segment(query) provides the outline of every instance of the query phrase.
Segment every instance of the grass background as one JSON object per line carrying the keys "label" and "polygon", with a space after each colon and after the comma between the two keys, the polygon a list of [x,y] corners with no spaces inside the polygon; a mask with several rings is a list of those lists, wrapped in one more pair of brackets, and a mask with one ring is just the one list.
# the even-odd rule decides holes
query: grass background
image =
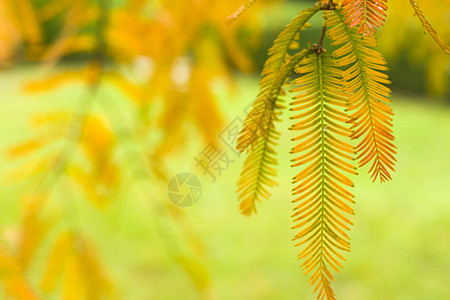
{"label": "grass background", "polygon": [[[286,128],[290,125],[286,115],[278,127],[283,134],[279,147],[278,186],[272,190],[272,198],[258,206],[258,215],[249,218],[239,215],[235,188],[243,158],[231,155],[235,161],[214,184],[196,167],[194,159],[206,145],[194,132],[190,132],[188,145],[168,162],[169,174],[188,172],[196,174],[203,183],[203,193],[197,205],[184,209],[184,217],[177,228],[170,219],[159,215],[155,202],[167,201],[165,185],[156,184],[145,190],[132,186],[124,191],[105,210],[98,210],[79,195],[70,200],[64,198],[60,192],[54,199],[57,206],[73,200],[71,209],[65,211],[65,223],[61,227],[76,227],[90,236],[101,254],[103,264],[114,279],[124,299],[199,299],[194,285],[179,264],[173,262],[173,253],[186,246],[179,240],[185,240],[197,249],[197,254],[209,272],[212,296],[217,299],[313,299],[312,290],[307,285],[307,277],[303,277],[296,256],[299,250],[293,247],[290,215],[292,211],[290,178],[298,171],[289,168],[287,153],[292,146]],[[352,252],[348,254],[343,273],[336,276],[335,290],[338,297],[345,300],[374,299],[425,299],[441,300],[449,299],[450,252],[450,107],[437,104],[427,99],[413,99],[394,92],[392,106],[396,113],[394,124],[399,156],[393,181],[384,184],[372,183],[364,169],[360,170],[360,176],[354,177],[356,199],[354,225],[351,232]],[[35,69],[22,68],[0,74],[0,86],[2,93],[0,116],[2,123],[0,134],[2,154],[11,145],[33,135],[27,124],[28,117],[37,112],[71,107],[84,95],[83,86],[70,85],[51,93],[28,95],[22,91],[21,84],[24,80],[41,76]],[[7,155],[2,155],[0,165],[2,172],[0,195],[2,206],[0,213],[0,225],[4,232],[17,225],[21,206],[16,195],[29,188],[28,183],[13,184],[7,180],[7,173],[24,162],[8,161]],[[243,110],[257,92],[257,77],[241,77],[237,93],[229,94],[218,84],[217,91],[220,105],[228,121],[243,116]],[[106,87],[101,90],[97,100],[98,104],[110,111],[112,102],[122,103],[120,98]],[[46,259],[48,245],[39,249],[34,265],[35,273],[29,274],[34,284],[39,282],[41,261]],[[185,236],[190,231],[195,232],[194,236]]]}

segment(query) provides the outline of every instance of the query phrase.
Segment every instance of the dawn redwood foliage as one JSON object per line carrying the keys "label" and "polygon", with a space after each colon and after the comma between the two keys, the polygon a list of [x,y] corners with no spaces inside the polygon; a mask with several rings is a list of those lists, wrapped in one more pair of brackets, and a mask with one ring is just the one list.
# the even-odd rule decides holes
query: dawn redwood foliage
{"label": "dawn redwood foliage", "polygon": [[[23,300],[52,299],[132,299],[131,295],[121,295],[122,278],[114,278],[110,260],[104,260],[97,246],[114,249],[98,239],[87,217],[78,220],[76,206],[80,204],[93,208],[94,218],[108,217],[108,206],[121,200],[138,205],[137,214],[145,202],[152,217],[145,216],[145,224],[153,223],[168,262],[174,264],[192,284],[201,299],[211,299],[212,286],[208,271],[201,258],[205,248],[183,211],[159,195],[165,194],[169,178],[167,160],[175,155],[184,155],[190,129],[206,143],[214,139],[223,127],[223,115],[213,88],[218,77],[232,82],[235,68],[245,72],[251,72],[255,63],[240,44],[243,32],[252,32],[248,43],[257,49],[261,24],[258,18],[248,18],[228,27],[255,4],[257,0],[20,0],[0,0],[0,64],[6,68],[24,61],[33,61],[52,71],[24,84],[24,93],[58,92],[60,87],[76,84],[83,87],[79,97],[65,91],[55,106],[32,113],[24,140],[8,148],[7,157],[18,165],[7,175],[24,185],[11,198],[20,205],[19,222],[0,240],[0,296]],[[249,153],[239,183],[240,210],[248,216],[256,211],[255,203],[270,196],[270,189],[275,183],[276,146],[279,134],[275,126],[285,108],[282,98],[286,93],[284,87],[290,80],[293,99],[289,107],[293,113],[291,130],[295,131],[292,165],[299,173],[293,180],[295,241],[302,249],[299,255],[304,271],[309,274],[319,298],[333,299],[332,272],[340,270],[344,257],[342,253],[350,250],[348,231],[353,200],[351,177],[359,166],[369,165],[373,180],[389,181],[395,162],[395,149],[392,125],[386,62],[377,50],[376,29],[384,24],[388,2],[384,0],[322,1],[296,15],[275,41],[264,68],[259,93],[238,140],[238,151]],[[307,44],[300,38],[310,19],[320,14],[324,16],[324,26],[314,45]],[[415,1],[410,1],[424,27],[447,54],[449,49],[426,19]],[[59,66],[70,56],[78,58],[76,64]],[[141,291],[144,287],[134,279],[135,270],[126,270],[138,286],[133,289]],[[243,4],[227,20],[224,14]],[[332,48],[324,49],[324,38],[331,40]],[[113,264],[121,263],[119,255]],[[391,8],[399,2],[390,2]]]}
{"label": "dawn redwood foliage", "polygon": [[[275,185],[276,145],[280,134],[275,127],[275,122],[281,120],[286,83],[290,84],[289,93],[293,97],[288,109],[296,114],[290,117],[293,122],[289,129],[299,133],[292,141],[296,143],[290,153],[294,155],[291,167],[298,168],[299,172],[292,180],[295,209],[293,215],[296,246],[303,248],[297,257],[303,262],[301,266],[317,294],[317,299],[336,299],[331,283],[335,280],[332,271],[340,272],[344,259],[343,252],[350,252],[350,239],[347,233],[352,223],[347,216],[355,213],[350,205],[356,202],[350,190],[354,185],[348,175],[357,175],[357,168],[369,165],[370,178],[384,182],[390,180],[396,161],[396,149],[392,127],[393,112],[389,105],[390,90],[387,86],[390,82],[386,73],[386,61],[377,49],[376,28],[383,26],[388,9],[387,0],[345,0],[341,1],[323,0],[302,11],[289,23],[274,42],[263,70],[259,93],[245,121],[237,143],[237,151],[248,153],[238,184],[241,213],[248,215],[256,212],[256,203],[270,196],[269,188]],[[311,26],[307,22],[320,11],[324,20],[322,33],[315,44],[301,48],[301,32]],[[424,27],[448,55],[449,47],[440,40],[436,32],[425,18],[416,1],[409,0]],[[250,1],[230,18],[235,19],[256,1]],[[331,41],[331,49],[324,49],[323,42],[326,37]],[[352,146],[351,140],[357,140],[356,147]],[[295,70],[295,79],[290,79]]]}

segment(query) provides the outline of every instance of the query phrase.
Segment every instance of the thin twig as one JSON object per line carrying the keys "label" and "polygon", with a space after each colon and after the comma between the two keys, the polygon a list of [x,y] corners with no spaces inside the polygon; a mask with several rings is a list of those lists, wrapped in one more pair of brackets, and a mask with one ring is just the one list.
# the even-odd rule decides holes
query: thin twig
{"label": "thin twig", "polygon": [[321,35],[319,41],[317,45],[316,53],[319,54],[323,52],[324,52],[323,49],[322,44],[323,46],[323,42],[325,35],[327,27],[325,26],[323,26]]}

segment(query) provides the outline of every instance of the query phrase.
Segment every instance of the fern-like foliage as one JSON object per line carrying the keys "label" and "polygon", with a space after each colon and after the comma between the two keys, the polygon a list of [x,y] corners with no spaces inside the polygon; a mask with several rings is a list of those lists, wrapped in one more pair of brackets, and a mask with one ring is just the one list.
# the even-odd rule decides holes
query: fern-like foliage
{"label": "fern-like foliage", "polygon": [[357,32],[358,34],[362,34],[365,36],[370,36],[376,32],[376,28],[382,26],[385,20],[387,7],[386,0],[344,0],[342,3],[343,12],[342,12],[345,17],[346,23],[351,28],[358,27]]}
{"label": "fern-like foliage", "polygon": [[286,77],[279,76],[280,72],[285,64],[289,61],[291,55],[288,50],[298,49],[299,45],[298,41],[300,31],[309,26],[308,21],[320,8],[316,5],[315,7],[304,10],[295,17],[278,36],[268,53],[269,57],[266,62],[263,69],[259,92],[250,112],[246,118],[243,129],[239,137],[237,148],[241,152],[256,145],[258,141],[254,139],[255,135],[261,134],[265,137],[267,135],[266,126],[276,118],[276,105],[282,92],[281,88],[286,81]]}
{"label": "fern-like foliage", "polygon": [[333,54],[337,59],[337,66],[346,68],[343,74],[346,92],[350,94],[348,111],[352,111],[352,128],[356,131],[351,135],[352,139],[362,139],[357,146],[359,165],[361,167],[371,162],[370,174],[374,181],[378,178],[383,182],[391,179],[390,171],[394,171],[396,147],[393,143],[394,139],[392,127],[393,110],[386,104],[389,103],[390,90],[384,85],[390,83],[387,75],[383,72],[387,70],[386,62],[382,55],[375,50],[378,41],[373,37],[362,37],[354,30],[344,23],[345,17],[341,12],[337,11],[333,13],[327,13],[326,27],[332,27],[327,33],[335,45],[341,46]]}
{"label": "fern-like foliage", "polygon": [[[238,190],[240,201],[240,209],[243,214],[250,215],[257,210],[255,204],[262,197],[267,199],[271,196],[267,188],[277,184],[272,178],[276,174],[276,170],[272,166],[277,164],[275,148],[280,133],[275,128],[274,121],[278,119],[278,115],[274,114],[274,118],[267,125],[266,131],[267,136],[263,138],[255,136],[253,137],[258,140],[255,147],[250,152],[244,164],[238,184]],[[293,71],[296,65],[307,55],[308,51],[304,50],[291,57],[291,58],[283,67],[280,71],[278,78],[287,78]],[[280,92],[284,82],[278,81]],[[276,109],[281,108],[280,104],[276,103]]]}
{"label": "fern-like foliage", "polygon": [[420,20],[424,28],[429,32],[432,37],[441,48],[442,48],[445,53],[450,54],[450,47],[441,40],[438,35],[436,31],[428,21],[425,16],[424,14],[419,7],[416,1],[417,0],[409,0],[416,14]]}
{"label": "fern-like foliage", "polygon": [[300,93],[294,98],[291,110],[300,113],[290,118],[298,121],[290,129],[301,132],[294,140],[300,142],[290,151],[298,156],[293,159],[293,167],[301,166],[302,170],[293,178],[294,187],[293,193],[297,198],[292,202],[297,203],[293,217],[296,224],[293,228],[301,228],[300,232],[295,235],[294,240],[298,240],[297,246],[305,245],[298,258],[303,259],[302,268],[306,274],[311,273],[310,283],[315,286],[314,292],[318,292],[318,299],[335,299],[331,284],[334,279],[330,269],[340,272],[341,265],[340,261],[345,259],[339,251],[350,251],[349,237],[346,232],[352,223],[347,219],[346,214],[354,214],[348,203],[354,203],[353,195],[347,191],[347,187],[352,187],[353,183],[344,173],[356,174],[355,168],[352,164],[354,148],[344,140],[348,140],[352,132],[348,127],[349,116],[344,112],[348,96],[343,90],[342,82],[340,76],[341,71],[335,67],[333,58],[324,54],[313,54],[308,58],[302,61],[302,66],[296,70],[301,76],[292,83],[297,86],[291,91]]}
{"label": "fern-like foliage", "polygon": [[256,211],[255,203],[263,198],[268,198],[270,194],[267,188],[276,184],[273,178],[275,171],[272,166],[276,164],[275,151],[272,146],[276,144],[279,134],[275,129],[274,122],[279,120],[280,111],[282,107],[280,98],[284,93],[282,88],[289,76],[306,52],[300,52],[295,55],[290,55],[289,50],[298,49],[299,45],[298,40],[300,31],[308,26],[307,21],[320,9],[317,5],[312,8],[304,10],[295,17],[278,37],[269,51],[269,57],[265,64],[262,74],[263,78],[260,83],[260,90],[251,110],[244,121],[244,125],[237,142],[237,150],[241,152],[246,150],[250,152],[245,162],[238,185],[238,190],[240,202],[240,209],[243,214],[249,215]]}

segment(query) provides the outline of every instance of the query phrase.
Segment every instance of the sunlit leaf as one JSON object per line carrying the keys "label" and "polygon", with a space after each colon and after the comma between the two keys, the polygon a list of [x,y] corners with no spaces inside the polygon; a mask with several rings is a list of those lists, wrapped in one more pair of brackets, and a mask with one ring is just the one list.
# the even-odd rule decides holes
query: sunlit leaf
{"label": "sunlit leaf", "polygon": [[274,123],[279,120],[280,111],[283,107],[280,98],[283,94],[283,86],[295,67],[306,54],[305,50],[291,57],[289,50],[298,48],[299,32],[308,26],[307,22],[320,8],[316,6],[301,12],[292,20],[278,37],[269,51],[269,57],[265,64],[262,74],[263,78],[260,83],[260,90],[254,103],[244,122],[244,126],[239,135],[236,148],[241,152],[247,150],[249,154],[245,162],[238,184],[238,190],[240,202],[240,209],[243,214],[250,215],[257,210],[255,204],[263,198],[268,198],[270,194],[268,188],[276,184],[274,180],[275,172],[273,167],[276,163],[274,145],[276,145],[279,134],[275,129]]}
{"label": "sunlit leaf", "polygon": [[345,22],[350,28],[357,27],[357,34],[362,34],[365,36],[370,36],[376,32],[376,28],[383,26],[383,22],[385,21],[387,8],[386,0],[344,0],[342,3],[342,13],[345,18]]}
{"label": "sunlit leaf", "polygon": [[388,76],[383,72],[387,70],[385,58],[376,50],[377,43],[376,39],[372,37],[361,38],[354,29],[345,24],[343,15],[339,13],[328,14],[326,25],[332,28],[327,32],[334,44],[341,47],[332,54],[337,58],[337,66],[345,68],[343,75],[346,92],[350,94],[348,111],[352,112],[351,116],[352,128],[356,130],[352,135],[352,139],[359,139],[360,141],[356,148],[358,153],[359,166],[361,167],[367,164],[371,165],[369,172],[374,181],[379,178],[382,183],[391,179],[390,173],[394,171],[396,147],[393,143],[395,139],[392,128],[392,109],[388,106],[389,102],[390,90],[385,86],[390,83]]}
{"label": "sunlit leaf", "polygon": [[296,123],[291,126],[291,130],[299,131],[300,135],[292,140],[299,142],[290,152],[297,155],[292,161],[294,167],[302,167],[301,171],[293,178],[293,194],[296,198],[292,202],[296,204],[295,212],[292,216],[296,224],[292,228],[301,230],[293,237],[297,242],[296,246],[302,246],[302,250],[297,257],[303,261],[302,268],[306,274],[311,274],[310,282],[317,294],[317,299],[336,299],[331,284],[334,280],[331,269],[339,273],[342,266],[341,261],[345,261],[341,251],[350,251],[349,237],[347,232],[351,223],[346,215],[353,214],[353,210],[348,204],[354,203],[352,194],[346,190],[354,185],[346,174],[356,174],[355,168],[352,163],[354,149],[348,142],[352,133],[347,124],[349,117],[344,110],[347,100],[347,95],[343,90],[343,83],[341,79],[341,71],[337,69],[333,58],[324,54],[313,54],[308,58],[302,61],[301,66],[295,71],[301,76],[292,82],[293,86],[292,92],[296,94],[291,105],[291,110],[298,114],[291,117]]}

